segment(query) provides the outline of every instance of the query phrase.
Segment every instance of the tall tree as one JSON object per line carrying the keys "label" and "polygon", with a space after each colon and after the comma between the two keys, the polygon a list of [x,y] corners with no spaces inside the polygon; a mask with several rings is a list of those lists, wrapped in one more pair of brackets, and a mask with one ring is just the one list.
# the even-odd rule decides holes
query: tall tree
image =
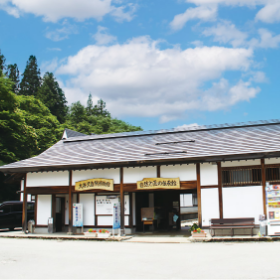
{"label": "tall tree", "polygon": [[3,72],[3,74],[6,68],[5,64],[6,60],[3,54],[1,54],[1,49],[0,52],[0,72]]}
{"label": "tall tree", "polygon": [[67,108],[67,103],[65,95],[63,91],[60,87],[53,74],[54,73],[46,72],[43,78],[43,82],[42,85],[38,91],[37,98],[39,98],[50,110],[53,115],[56,116],[60,123],[64,123],[67,112],[68,106]]}
{"label": "tall tree", "polygon": [[106,107],[106,102],[104,102],[101,98],[99,101],[98,99],[97,105],[94,106],[93,110],[93,114],[97,116],[110,117],[110,113],[105,109]]}
{"label": "tall tree", "polygon": [[28,158],[32,156],[37,152],[38,148],[37,141],[37,137],[34,128],[26,124],[25,119],[22,112],[19,108],[19,103],[16,95],[12,91],[12,82],[1,73],[0,76],[0,162],[7,163]]}
{"label": "tall tree", "polygon": [[22,80],[20,84],[20,94],[28,96],[33,95],[36,97],[39,89],[41,85],[40,69],[39,69],[37,64],[37,60],[35,56],[32,55],[30,56],[23,74],[21,75],[23,76]]}
{"label": "tall tree", "polygon": [[19,92],[19,84],[20,80],[19,75],[19,71],[17,65],[18,64],[9,64],[7,67],[7,72],[6,74],[9,79],[14,83],[12,87],[13,93],[14,91],[17,95]]}

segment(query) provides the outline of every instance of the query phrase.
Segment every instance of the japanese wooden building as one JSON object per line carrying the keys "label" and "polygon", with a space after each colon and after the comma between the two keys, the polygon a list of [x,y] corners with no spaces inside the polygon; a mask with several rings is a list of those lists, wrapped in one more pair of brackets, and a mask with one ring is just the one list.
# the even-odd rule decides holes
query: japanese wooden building
{"label": "japanese wooden building", "polygon": [[72,231],[72,204],[78,202],[83,204],[84,220],[84,227],[112,227],[112,214],[105,205],[118,196],[121,204],[121,226],[123,230],[131,231],[136,228],[141,229],[140,209],[144,207],[158,207],[169,212],[180,205],[180,194],[193,194],[196,200],[199,224],[203,227],[208,227],[210,218],[254,217],[257,224],[260,213],[266,215],[265,198],[265,182],[280,183],[280,120],[274,120],[228,125],[199,126],[181,129],[123,133],[103,135],[85,135],[66,129],[60,141],[38,156],[0,167],[0,172],[13,174],[17,173],[22,175],[22,198],[24,202],[23,221],[23,228],[26,229],[26,210],[27,200],[35,200],[35,219],[36,227],[46,231],[48,217],[54,217],[56,230]]}

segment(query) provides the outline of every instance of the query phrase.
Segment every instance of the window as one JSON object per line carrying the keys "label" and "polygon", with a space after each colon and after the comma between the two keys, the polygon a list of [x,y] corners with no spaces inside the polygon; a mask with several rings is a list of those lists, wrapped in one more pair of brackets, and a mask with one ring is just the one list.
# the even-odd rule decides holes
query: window
{"label": "window", "polygon": [[6,214],[11,212],[11,206],[10,205],[6,205],[0,208],[0,213],[5,213]]}
{"label": "window", "polygon": [[23,208],[22,204],[16,204],[12,205],[12,211],[15,212],[22,212],[22,206]]}
{"label": "window", "polygon": [[28,203],[27,206],[27,210],[34,210],[34,204],[32,203]]}
{"label": "window", "polygon": [[233,168],[231,169],[222,171],[222,183],[224,186],[228,186],[249,185],[256,185],[261,184],[262,179],[261,178],[261,169],[259,168],[242,169],[238,168]]}
{"label": "window", "polygon": [[280,181],[280,168],[278,167],[275,167],[271,168],[266,168],[266,181],[271,182],[273,182]]}

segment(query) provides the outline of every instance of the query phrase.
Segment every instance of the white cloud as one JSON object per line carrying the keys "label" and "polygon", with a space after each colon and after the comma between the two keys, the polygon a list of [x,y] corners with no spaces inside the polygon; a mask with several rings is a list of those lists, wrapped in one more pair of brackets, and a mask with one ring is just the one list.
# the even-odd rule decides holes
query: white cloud
{"label": "white cloud", "polygon": [[100,26],[98,26],[97,34],[96,32],[93,36],[93,37],[96,41],[96,44],[99,45],[106,45],[113,42],[117,40],[117,37],[113,36],[109,34],[108,33],[107,28]]}
{"label": "white cloud", "polygon": [[197,123],[194,123],[190,124],[184,124],[180,126],[178,126],[174,129],[181,130],[187,129],[199,126]]}
{"label": "white cloud", "polygon": [[199,19],[205,21],[215,20],[217,12],[217,7],[215,6],[198,6],[200,7],[191,8],[187,9],[184,13],[176,15],[170,24],[171,28],[174,30],[178,30],[183,28],[187,21],[195,19]]}
{"label": "white cloud", "polygon": [[[37,16],[42,16],[44,21],[56,22],[61,19],[66,18],[73,18],[79,21],[83,21],[90,18],[94,18],[100,21],[105,15],[110,14],[118,20],[126,20],[130,21],[136,8],[136,6],[132,4],[117,6],[113,5],[111,0],[57,0],[0,0],[0,9],[4,10],[8,13],[16,17],[20,17],[21,14],[27,13],[31,13]],[[116,2],[113,3],[117,4]]]}
{"label": "white cloud", "polygon": [[68,24],[70,23],[66,20],[64,20],[62,24],[62,27],[55,30],[46,32],[45,36],[49,39],[55,41],[60,41],[66,39],[72,34],[76,34],[78,33],[78,29],[76,25]]}
{"label": "white cloud", "polygon": [[249,44],[251,47],[268,48],[276,48],[279,46],[280,40],[280,35],[273,36],[273,34],[266,29],[262,28],[258,30],[258,31],[260,38],[260,40],[256,39],[252,39],[249,43]]}
{"label": "white cloud", "polygon": [[47,48],[47,50],[52,51],[61,51],[61,48]]}
{"label": "white cloud", "polygon": [[44,75],[45,72],[52,72],[56,70],[58,66],[58,58],[54,58],[53,60],[49,61],[43,62],[40,67],[42,75]]}
{"label": "white cloud", "polygon": [[271,23],[280,21],[280,0],[185,0],[186,3],[190,3],[195,5],[198,7],[190,7],[183,13],[176,15],[172,21],[171,21],[170,25],[173,30],[177,30],[181,29],[185,25],[187,21],[194,19],[198,19],[204,21],[212,21],[216,19],[219,6],[245,6],[255,8],[262,6],[261,11],[260,9],[256,15],[256,19],[264,22]]}
{"label": "white cloud", "polygon": [[247,34],[238,30],[235,26],[235,25],[231,23],[228,21],[224,21],[222,22],[217,24],[216,26],[212,27],[206,28],[203,33],[206,36],[212,36],[214,37],[214,41],[225,44],[229,43],[234,47],[243,46],[247,37]]}
{"label": "white cloud", "polygon": [[269,3],[257,13],[256,18],[256,19],[264,22],[269,23],[279,22],[280,20],[280,3],[278,0],[276,1],[270,1],[270,3]]}
{"label": "white cloud", "polygon": [[97,98],[101,98],[106,101],[110,112],[115,116],[131,116],[160,117],[162,122],[182,117],[187,110],[213,110],[224,109],[240,101],[247,100],[254,97],[253,90],[258,91],[248,84],[239,82],[236,86],[242,89],[242,96],[233,95],[234,86],[226,86],[223,92],[219,91],[222,105],[216,106],[217,100],[212,98],[215,94],[214,88],[202,91],[202,86],[207,82],[211,82],[221,78],[224,72],[233,70],[240,71],[245,71],[250,68],[253,52],[249,49],[235,49],[220,47],[198,47],[181,50],[178,46],[163,50],[159,48],[157,41],[153,41],[147,37],[141,37],[129,41],[121,45],[117,44],[109,46],[90,45],[79,51],[76,55],[68,57],[66,61],[60,65],[56,71],[56,75],[68,75],[65,82],[64,88],[69,104],[81,99],[85,101],[90,91]]}
{"label": "white cloud", "polygon": [[260,48],[277,48],[280,43],[280,35],[274,36],[271,32],[266,29],[262,28],[258,30],[259,38],[254,38],[248,41],[248,34],[237,29],[234,24],[228,21],[223,21],[214,26],[207,28],[203,31],[203,35],[208,36],[213,36],[213,40],[222,44],[230,43],[233,47]]}

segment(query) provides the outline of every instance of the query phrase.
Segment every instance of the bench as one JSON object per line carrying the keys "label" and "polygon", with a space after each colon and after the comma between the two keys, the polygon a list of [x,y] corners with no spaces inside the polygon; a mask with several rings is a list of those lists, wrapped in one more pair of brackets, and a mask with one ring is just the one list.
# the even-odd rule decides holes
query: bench
{"label": "bench", "polygon": [[[211,219],[210,233],[212,237],[213,236],[215,235],[215,230],[218,229],[231,229],[231,236],[235,235],[234,234],[234,229],[251,229],[251,236],[253,236],[253,229],[255,226],[255,219],[253,218],[226,218],[224,219]],[[212,236],[212,232],[213,230],[213,234]]]}

